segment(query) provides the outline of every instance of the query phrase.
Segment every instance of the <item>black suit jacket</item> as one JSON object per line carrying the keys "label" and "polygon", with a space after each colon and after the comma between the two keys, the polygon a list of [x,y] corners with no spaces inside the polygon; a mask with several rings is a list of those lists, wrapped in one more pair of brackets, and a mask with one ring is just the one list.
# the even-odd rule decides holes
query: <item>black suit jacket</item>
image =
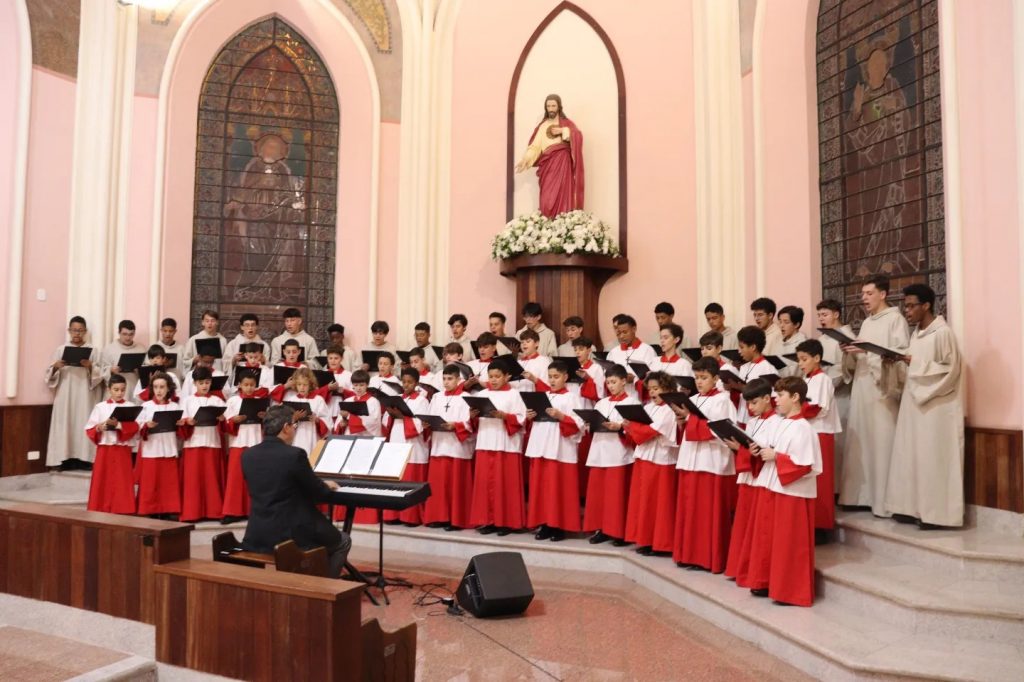
{"label": "black suit jacket", "polygon": [[330,549],[338,545],[341,540],[341,533],[315,506],[328,500],[331,490],[311,469],[305,451],[286,444],[276,437],[266,437],[263,442],[246,450],[242,456],[242,468],[251,499],[251,509],[243,544],[246,550],[260,552],[272,552],[278,543],[292,539],[303,549],[324,546]]}

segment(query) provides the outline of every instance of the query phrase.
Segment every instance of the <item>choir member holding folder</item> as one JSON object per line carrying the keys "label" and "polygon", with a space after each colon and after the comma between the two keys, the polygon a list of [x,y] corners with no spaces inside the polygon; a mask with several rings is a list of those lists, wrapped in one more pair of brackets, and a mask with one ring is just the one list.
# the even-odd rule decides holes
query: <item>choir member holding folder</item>
{"label": "choir member holding folder", "polygon": [[162,518],[181,513],[181,490],[179,470],[179,456],[178,427],[184,425],[183,419],[184,413],[176,399],[172,376],[165,373],[159,372],[150,376],[147,390],[150,398],[142,404],[142,411],[138,418],[141,428],[139,452],[136,464],[138,487],[138,514]]}
{"label": "choir member holding folder", "polygon": [[[388,443],[405,444],[411,446],[411,454],[401,480],[422,482],[428,480],[429,449],[423,422],[414,415],[429,412],[430,406],[424,390],[417,388],[419,383],[419,371],[413,368],[405,368],[401,372],[402,393],[384,404],[384,428],[388,435]],[[423,505],[415,505],[401,511],[384,511],[384,520],[388,523],[402,523],[408,526],[417,526],[423,523]]]}
{"label": "choir member holding folder", "polygon": [[138,369],[143,363],[146,357],[147,347],[135,341],[136,325],[130,320],[122,320],[118,325],[118,331],[117,338],[103,348],[100,354],[101,374],[104,380],[108,380],[112,374],[121,375],[127,382],[127,387],[126,399],[132,400],[135,394],[134,389],[139,380]]}
{"label": "choir member holding folder", "polygon": [[124,514],[135,514],[134,481],[132,470],[132,450],[137,441],[138,425],[135,420],[141,409],[126,402],[125,398],[127,386],[125,378],[117,374],[112,374],[107,381],[109,395],[108,399],[95,405],[85,425],[85,434],[97,447],[87,506],[88,510]]}
{"label": "choir member holding folder", "polygon": [[75,316],[70,319],[67,331],[68,342],[57,347],[46,370],[44,378],[48,387],[54,391],[54,395],[47,446],[46,466],[66,468],[88,468],[95,457],[95,446],[86,435],[86,423],[93,406],[101,396],[101,376],[98,351],[86,343],[87,326],[85,319],[79,316]]}
{"label": "choir member holding folder", "polygon": [[253,375],[248,374],[241,377],[237,393],[228,399],[222,425],[228,441],[228,459],[226,473],[222,514],[222,523],[230,523],[248,517],[250,508],[250,499],[241,466],[242,456],[246,449],[259,443],[262,439],[262,420],[270,404],[269,391],[265,388],[257,386],[257,381]]}
{"label": "choir member holding folder", "polygon": [[423,521],[429,527],[442,527],[449,531],[471,527],[470,517],[473,480],[473,430],[469,407],[463,398],[461,388],[462,374],[458,366],[450,364],[444,367],[442,375],[443,390],[434,394],[430,401],[429,414],[420,416],[429,423],[431,431],[428,479],[432,493],[425,503]]}
{"label": "choir member holding folder", "polygon": [[181,400],[184,422],[180,432],[183,441],[182,460],[182,505],[181,520],[190,522],[206,519],[221,519],[223,514],[224,469],[220,426],[226,406],[222,398],[212,394],[213,372],[209,367],[199,367],[191,372],[195,393]]}

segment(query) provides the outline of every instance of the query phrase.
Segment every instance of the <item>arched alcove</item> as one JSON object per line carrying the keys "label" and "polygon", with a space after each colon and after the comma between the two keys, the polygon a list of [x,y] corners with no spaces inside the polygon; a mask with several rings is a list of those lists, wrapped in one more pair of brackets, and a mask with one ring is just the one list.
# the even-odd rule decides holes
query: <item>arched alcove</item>
{"label": "arched alcove", "polygon": [[586,194],[584,208],[618,228],[620,247],[626,252],[626,123],[625,86],[622,67],[611,40],[595,19],[573,3],[563,1],[547,15],[527,41],[516,65],[509,90],[506,207],[507,219],[536,208],[539,204],[536,176],[532,170],[516,175],[513,168],[529,141],[531,133],[542,118],[544,99],[548,94],[557,93],[562,97],[565,113],[582,130]]}
{"label": "arched alcove", "polygon": [[339,109],[333,82],[319,55],[297,31],[281,19],[273,16],[243,29],[222,48],[207,71],[199,99],[191,293],[191,329],[198,329],[202,309],[219,309],[225,329],[236,329],[239,316],[248,312],[259,314],[268,333],[279,333],[283,310],[294,306],[303,311],[309,331],[317,338],[326,338],[326,326],[333,320]]}

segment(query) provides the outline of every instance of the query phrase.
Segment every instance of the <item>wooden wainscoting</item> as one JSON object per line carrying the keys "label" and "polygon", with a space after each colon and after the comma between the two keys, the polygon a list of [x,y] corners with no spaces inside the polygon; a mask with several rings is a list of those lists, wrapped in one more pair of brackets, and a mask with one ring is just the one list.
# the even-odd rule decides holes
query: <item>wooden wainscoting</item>
{"label": "wooden wainscoting", "polygon": [[[46,452],[52,405],[13,405],[0,407],[0,476],[21,475],[46,472]],[[40,459],[28,460],[27,455],[29,451],[40,451]]]}
{"label": "wooden wainscoting", "polygon": [[965,499],[967,503],[1024,514],[1024,433],[1018,430],[994,429],[967,425],[965,429]]}

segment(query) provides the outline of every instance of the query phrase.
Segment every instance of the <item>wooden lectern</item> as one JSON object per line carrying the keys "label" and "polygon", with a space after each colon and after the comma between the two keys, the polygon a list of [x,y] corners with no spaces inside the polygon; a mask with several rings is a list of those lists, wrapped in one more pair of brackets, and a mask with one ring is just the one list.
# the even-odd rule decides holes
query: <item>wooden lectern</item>
{"label": "wooden lectern", "polygon": [[[561,341],[561,324],[565,318],[575,315],[581,316],[585,322],[585,335],[592,339],[599,350],[604,348],[600,337],[600,325],[598,305],[600,292],[603,286],[614,274],[628,272],[628,261],[625,257],[613,258],[608,256],[583,254],[540,254],[518,256],[500,262],[500,273],[504,276],[516,278],[516,314],[528,301],[536,301],[543,307],[545,323],[554,330]],[[517,320],[515,328],[521,326]]]}

